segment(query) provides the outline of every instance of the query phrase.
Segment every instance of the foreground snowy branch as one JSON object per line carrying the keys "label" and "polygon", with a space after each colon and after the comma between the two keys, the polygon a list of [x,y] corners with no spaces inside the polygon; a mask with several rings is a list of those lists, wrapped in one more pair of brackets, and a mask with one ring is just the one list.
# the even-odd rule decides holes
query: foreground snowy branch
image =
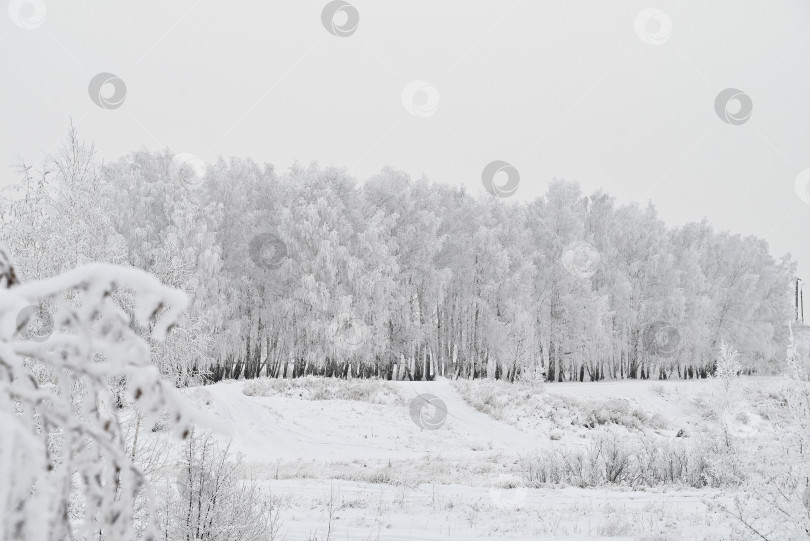
{"label": "foreground snowy branch", "polygon": [[[135,538],[136,527],[150,537],[155,526],[151,508],[142,524],[134,524],[133,499],[148,487],[145,476],[128,455],[119,416],[110,399],[109,381],[125,379],[135,404],[149,422],[154,422],[164,409],[169,412],[169,425],[177,436],[187,438],[196,417],[172,387],[161,380],[157,369],[151,365],[148,345],[135,331],[146,328],[154,339],[163,341],[188,303],[185,293],[162,285],[157,279],[140,270],[102,264],[83,266],[62,275],[20,285],[7,252],[0,247],[0,283],[7,287],[0,290],[0,539],[52,540],[100,538],[122,540]],[[48,335],[31,341],[25,331],[32,313],[31,306],[54,306]],[[112,300],[118,297],[132,299],[127,310]]]}

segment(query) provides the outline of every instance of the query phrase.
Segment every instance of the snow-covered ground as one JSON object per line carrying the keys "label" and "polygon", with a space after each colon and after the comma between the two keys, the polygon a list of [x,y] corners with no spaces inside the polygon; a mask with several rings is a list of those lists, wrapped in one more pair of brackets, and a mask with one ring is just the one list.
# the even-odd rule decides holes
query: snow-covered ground
{"label": "snow-covered ground", "polygon": [[290,540],[326,539],[330,494],[334,494],[336,512],[332,527],[332,539],[429,540],[452,539],[463,540],[505,539],[522,541],[533,539],[563,539],[574,541],[589,539],[639,540],[721,539],[728,530],[726,519],[721,513],[707,510],[704,500],[718,497],[715,492],[696,490],[660,492],[641,492],[569,488],[553,489],[526,489],[525,494],[457,484],[424,483],[416,487],[398,486],[354,482],[304,479],[269,481],[267,487],[284,499],[284,526]]}
{"label": "snow-covered ground", "polygon": [[[447,380],[432,382],[385,382],[400,393],[398,404],[377,404],[360,401],[334,400],[313,400],[284,396],[244,396],[244,382],[225,382],[198,390],[199,394],[210,393],[212,410],[234,428],[234,447],[256,462],[293,459],[308,460],[386,460],[391,459],[408,460],[420,453],[435,452],[448,459],[466,457],[475,452],[504,453],[537,448],[543,445],[537,437],[495,420],[467,405]],[[417,426],[410,417],[407,402],[421,393],[431,393],[440,397],[447,404],[448,418],[440,430],[424,430]]]}
{"label": "snow-covered ground", "polygon": [[[735,521],[716,506],[733,501],[733,489],[680,486],[635,487],[615,486],[588,488],[527,485],[521,473],[521,458],[562,448],[586,447],[600,430],[608,427],[630,438],[646,434],[673,440],[695,439],[718,428],[720,420],[714,404],[720,390],[719,381],[636,381],[526,385],[487,381],[391,382],[305,378],[291,381],[272,380],[231,381],[186,391],[196,404],[222,418],[231,429],[232,449],[244,455],[247,471],[281,502],[286,539],[411,540],[462,539],[728,539]],[[731,431],[742,453],[765,452],[774,441],[774,423],[783,418],[779,408],[780,378],[743,378],[736,387]],[[439,429],[423,429],[412,420],[409,409],[410,400],[426,392],[442,399],[448,416]]]}

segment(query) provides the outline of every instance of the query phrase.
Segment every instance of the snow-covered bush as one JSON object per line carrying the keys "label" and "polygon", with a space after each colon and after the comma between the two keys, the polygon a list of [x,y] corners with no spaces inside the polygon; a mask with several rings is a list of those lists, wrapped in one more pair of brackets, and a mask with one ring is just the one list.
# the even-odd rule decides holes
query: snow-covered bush
{"label": "snow-covered bush", "polygon": [[730,476],[717,474],[714,459],[721,442],[714,438],[667,438],[651,435],[629,439],[625,433],[616,428],[598,433],[588,447],[557,447],[550,451],[523,456],[521,460],[521,470],[524,482],[529,486],[556,484],[589,487],[612,485],[641,486],[654,486],[675,485],[695,487],[737,485],[740,479]]}
{"label": "snow-covered bush", "polygon": [[232,458],[227,445],[219,445],[213,435],[195,431],[184,441],[179,473],[174,487],[168,484],[163,492],[163,503],[159,511],[162,537],[166,539],[192,541],[204,540],[217,541],[275,541],[281,539],[280,503],[278,498],[265,497],[256,482],[240,480],[241,457]]}
{"label": "snow-covered bush", "polygon": [[484,379],[472,382],[467,380],[457,380],[452,382],[453,387],[471,407],[498,420],[517,425],[523,420],[534,418],[547,418],[564,432],[572,425],[592,429],[602,426],[618,425],[633,431],[641,431],[647,429],[655,430],[669,428],[666,420],[658,413],[650,415],[629,400],[616,398],[607,400],[592,399],[588,400],[545,392],[544,386],[530,385],[519,382],[513,384],[498,380]]}
{"label": "snow-covered bush", "polygon": [[244,384],[243,393],[247,396],[278,396],[308,400],[346,400],[366,402],[376,404],[399,405],[407,404],[407,400],[396,386],[388,381],[373,379],[327,379],[314,376],[306,376],[301,378],[289,379],[261,378],[249,380]]}
{"label": "snow-covered bush", "polygon": [[666,421],[658,414],[650,416],[640,409],[630,407],[629,403],[625,400],[614,399],[591,405],[582,405],[582,412],[585,416],[584,425],[591,428],[601,425],[607,425],[611,424],[623,426],[631,430],[642,430],[646,428],[666,428]]}
{"label": "snow-covered bush", "polygon": [[[175,390],[161,380],[157,369],[150,364],[149,347],[135,330],[146,329],[155,340],[163,340],[187,305],[185,293],[166,287],[144,271],[105,264],[85,265],[56,277],[20,284],[7,251],[0,248],[0,303],[0,518],[0,539],[48,540],[82,539],[133,540],[138,530],[151,539],[155,532],[154,513],[147,509],[141,524],[134,517],[135,499],[150,488],[144,474],[129,452],[118,408],[114,407],[108,382],[125,379],[128,393],[149,425],[164,409],[170,412],[169,424],[176,436],[187,437],[196,414],[185,406]],[[47,337],[29,341],[22,331],[28,320],[20,315],[28,306],[46,304],[54,306],[52,331]],[[132,301],[127,311],[113,301],[117,290],[125,291]]]}

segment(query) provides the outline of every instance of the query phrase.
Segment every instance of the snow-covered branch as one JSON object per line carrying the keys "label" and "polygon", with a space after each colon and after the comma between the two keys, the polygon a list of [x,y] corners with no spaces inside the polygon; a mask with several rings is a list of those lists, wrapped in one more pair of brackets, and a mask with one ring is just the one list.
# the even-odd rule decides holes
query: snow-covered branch
{"label": "snow-covered branch", "polygon": [[[165,286],[144,271],[105,264],[86,265],[55,277],[18,285],[9,253],[0,247],[0,274],[10,287],[0,290],[0,536],[4,539],[51,540],[87,538],[134,539],[133,499],[149,486],[143,474],[126,451],[126,443],[117,411],[109,406],[109,380],[118,378],[128,382],[128,391],[148,422],[153,421],[166,409],[169,413],[169,424],[177,436],[188,437],[194,420],[211,424],[186,405],[172,386],[162,381],[158,370],[150,364],[149,347],[137,331],[146,327],[154,340],[164,340],[188,303],[185,293]],[[35,341],[27,339],[24,332],[30,312],[25,308],[47,302],[54,307],[50,334]],[[128,311],[114,302],[115,291],[126,291],[133,301]],[[140,529],[149,533],[154,525],[150,515]]]}

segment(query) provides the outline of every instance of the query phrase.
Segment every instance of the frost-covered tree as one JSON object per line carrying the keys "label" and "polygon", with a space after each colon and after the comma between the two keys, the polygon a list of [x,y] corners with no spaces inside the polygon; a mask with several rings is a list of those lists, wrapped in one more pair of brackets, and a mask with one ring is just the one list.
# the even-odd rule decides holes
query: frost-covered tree
{"label": "frost-covered tree", "polygon": [[739,352],[731,345],[723,341],[720,346],[719,351],[719,355],[716,362],[715,372],[715,376],[721,381],[724,394],[730,394],[734,386],[736,380],[740,374],[742,367],[739,361]]}
{"label": "frost-covered tree", "polygon": [[715,377],[719,380],[721,387],[718,399],[718,412],[722,426],[723,436],[727,449],[731,449],[733,445],[732,427],[739,412],[735,406],[739,399],[736,392],[738,380],[742,367],[739,361],[739,352],[731,345],[723,341],[720,346],[714,372]]}
{"label": "frost-covered tree", "polygon": [[[105,264],[89,264],[50,278],[20,283],[6,249],[0,250],[0,332],[0,538],[27,540],[100,539],[134,539],[139,530],[152,539],[156,531],[153,513],[149,513],[137,525],[133,509],[135,497],[150,489],[143,473],[128,452],[118,410],[110,406],[109,380],[124,380],[138,410],[153,421],[163,410],[169,411],[168,423],[177,436],[188,437],[195,414],[185,406],[173,387],[162,380],[157,369],[151,365],[148,345],[135,329],[144,328],[154,340],[164,340],[188,303],[185,293],[165,286],[144,271]],[[29,312],[26,307],[48,301],[54,307],[50,332],[34,341],[23,334]],[[126,290],[129,302],[126,310],[115,300],[117,290]]]}

